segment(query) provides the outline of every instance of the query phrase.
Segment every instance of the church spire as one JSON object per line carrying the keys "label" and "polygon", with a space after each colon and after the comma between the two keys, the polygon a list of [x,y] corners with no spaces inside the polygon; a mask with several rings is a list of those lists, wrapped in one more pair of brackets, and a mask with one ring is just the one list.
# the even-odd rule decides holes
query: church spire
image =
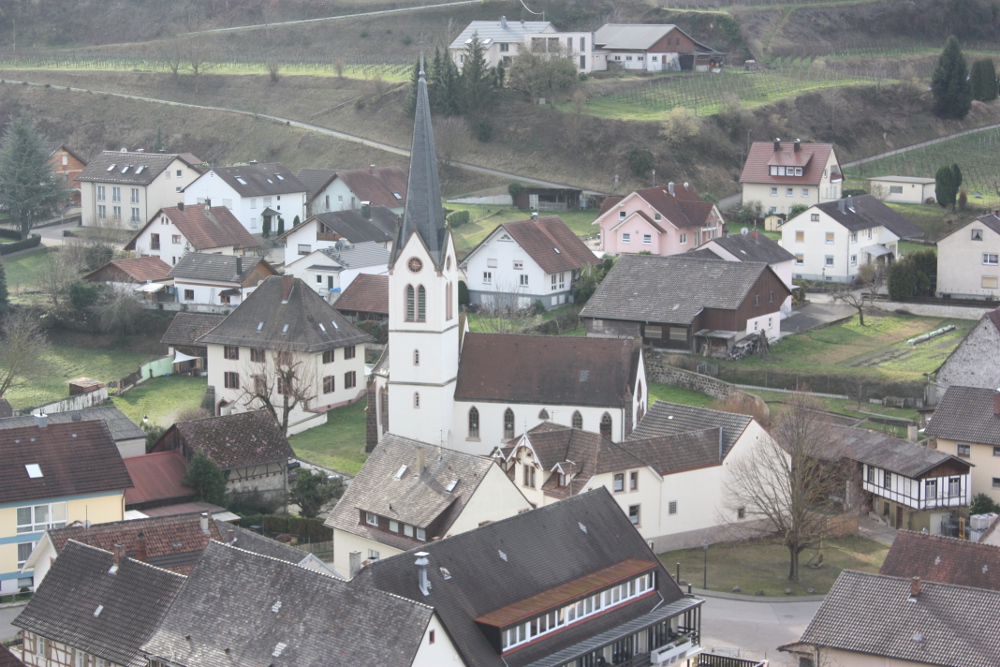
{"label": "church spire", "polygon": [[442,206],[439,179],[424,64],[423,52],[421,51],[416,107],[407,188],[405,209],[393,251],[393,263],[412,233],[417,232],[439,266],[442,262],[446,236],[444,213]]}

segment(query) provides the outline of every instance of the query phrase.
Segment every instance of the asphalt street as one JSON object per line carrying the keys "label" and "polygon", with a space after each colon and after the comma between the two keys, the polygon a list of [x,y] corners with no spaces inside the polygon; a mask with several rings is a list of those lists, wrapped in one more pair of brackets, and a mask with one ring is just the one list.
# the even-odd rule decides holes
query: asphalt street
{"label": "asphalt street", "polygon": [[0,608],[0,641],[13,638],[17,635],[18,629],[12,626],[11,622],[20,614],[24,607],[23,605]]}
{"label": "asphalt street", "polygon": [[798,640],[819,607],[821,601],[789,601],[733,600],[706,596],[702,614],[702,645],[708,653],[719,648],[739,648],[739,658],[769,660],[771,665],[797,665],[791,656],[777,651],[778,646]]}

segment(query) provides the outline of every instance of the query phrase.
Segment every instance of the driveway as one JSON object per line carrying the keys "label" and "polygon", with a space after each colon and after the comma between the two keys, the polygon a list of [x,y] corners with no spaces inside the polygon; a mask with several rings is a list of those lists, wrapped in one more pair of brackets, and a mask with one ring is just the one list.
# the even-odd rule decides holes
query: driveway
{"label": "driveway", "polygon": [[716,647],[735,647],[740,649],[738,657],[753,659],[768,659],[771,665],[796,665],[795,660],[788,654],[779,652],[776,647],[798,640],[821,605],[821,601],[789,601],[737,600],[712,597],[704,597],[705,603],[702,615],[702,644],[709,653]]}
{"label": "driveway", "polygon": [[15,637],[20,630],[10,624],[21,612],[24,608],[24,605],[13,606],[0,608],[0,641],[10,639]]}
{"label": "driveway", "polygon": [[811,329],[850,317],[856,312],[853,307],[825,299],[814,301],[812,297],[825,295],[809,295],[810,303],[792,312],[787,318],[781,321],[780,325],[782,335],[792,334]]}

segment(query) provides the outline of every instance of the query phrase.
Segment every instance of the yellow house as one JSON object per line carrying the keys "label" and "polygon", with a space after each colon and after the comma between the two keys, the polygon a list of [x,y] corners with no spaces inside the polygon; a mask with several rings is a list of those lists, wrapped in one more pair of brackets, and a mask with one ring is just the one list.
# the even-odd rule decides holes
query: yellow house
{"label": "yellow house", "polygon": [[925,433],[934,437],[936,449],[963,459],[973,466],[971,470],[971,492],[973,497],[980,493],[985,493],[995,501],[1000,501],[1000,390],[952,385],[947,389],[925,429]]}
{"label": "yellow house", "polygon": [[124,520],[124,491],[133,484],[106,423],[100,420],[49,424],[46,416],[39,416],[34,425],[0,431],[0,535],[0,594],[7,595],[33,585],[33,574],[20,572],[36,543],[48,529],[62,527],[75,521],[97,523]]}

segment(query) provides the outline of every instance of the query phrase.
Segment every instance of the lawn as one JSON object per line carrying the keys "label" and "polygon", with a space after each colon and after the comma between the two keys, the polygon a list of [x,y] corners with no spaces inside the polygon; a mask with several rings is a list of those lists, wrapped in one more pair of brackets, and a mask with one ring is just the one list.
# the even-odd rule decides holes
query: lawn
{"label": "lawn", "polygon": [[366,431],[365,420],[366,401],[360,400],[352,404],[328,411],[328,423],[288,438],[290,444],[296,455],[312,463],[353,475],[358,473],[368,456],[365,450]]}
{"label": "lawn", "polygon": [[114,404],[134,422],[140,425],[144,416],[148,416],[150,422],[167,428],[175,423],[179,414],[185,411],[199,408],[207,386],[207,379],[181,376],[164,377],[149,380],[120,396],[113,397]]}
{"label": "lawn", "polygon": [[[532,216],[530,211],[520,210],[497,206],[488,206],[445,203],[446,208],[453,210],[469,210],[471,219],[469,223],[453,229],[458,257],[463,257],[485,238],[501,223],[528,219]],[[596,219],[598,211],[584,209],[554,213],[550,214],[558,215],[574,233],[583,238],[598,236],[599,229],[591,224]],[[540,215],[551,215],[543,211]]]}
{"label": "lawn", "polygon": [[714,408],[717,403],[717,399],[706,395],[670,385],[666,385],[650,383],[648,387],[648,400],[650,406],[657,400],[672,403],[708,408]]}
{"label": "lawn", "polygon": [[7,285],[11,296],[15,297],[21,292],[28,290],[38,290],[38,277],[42,272],[48,249],[42,247],[2,260],[6,274]]}
{"label": "lawn", "polygon": [[[707,550],[707,583],[710,590],[729,591],[738,586],[741,592],[752,596],[757,590],[763,590],[766,596],[782,596],[789,587],[795,595],[805,595],[813,588],[816,594],[826,594],[843,569],[848,569],[872,573],[878,573],[889,548],[886,544],[858,536],[826,539],[820,549],[804,551],[800,556],[800,583],[788,582],[789,555],[786,548],[769,540],[712,544]],[[704,583],[706,553],[701,547],[664,553],[658,556],[670,573],[676,573],[676,564],[680,563],[680,578],[698,588]],[[820,552],[823,557],[822,567],[813,569],[805,565]]]}

